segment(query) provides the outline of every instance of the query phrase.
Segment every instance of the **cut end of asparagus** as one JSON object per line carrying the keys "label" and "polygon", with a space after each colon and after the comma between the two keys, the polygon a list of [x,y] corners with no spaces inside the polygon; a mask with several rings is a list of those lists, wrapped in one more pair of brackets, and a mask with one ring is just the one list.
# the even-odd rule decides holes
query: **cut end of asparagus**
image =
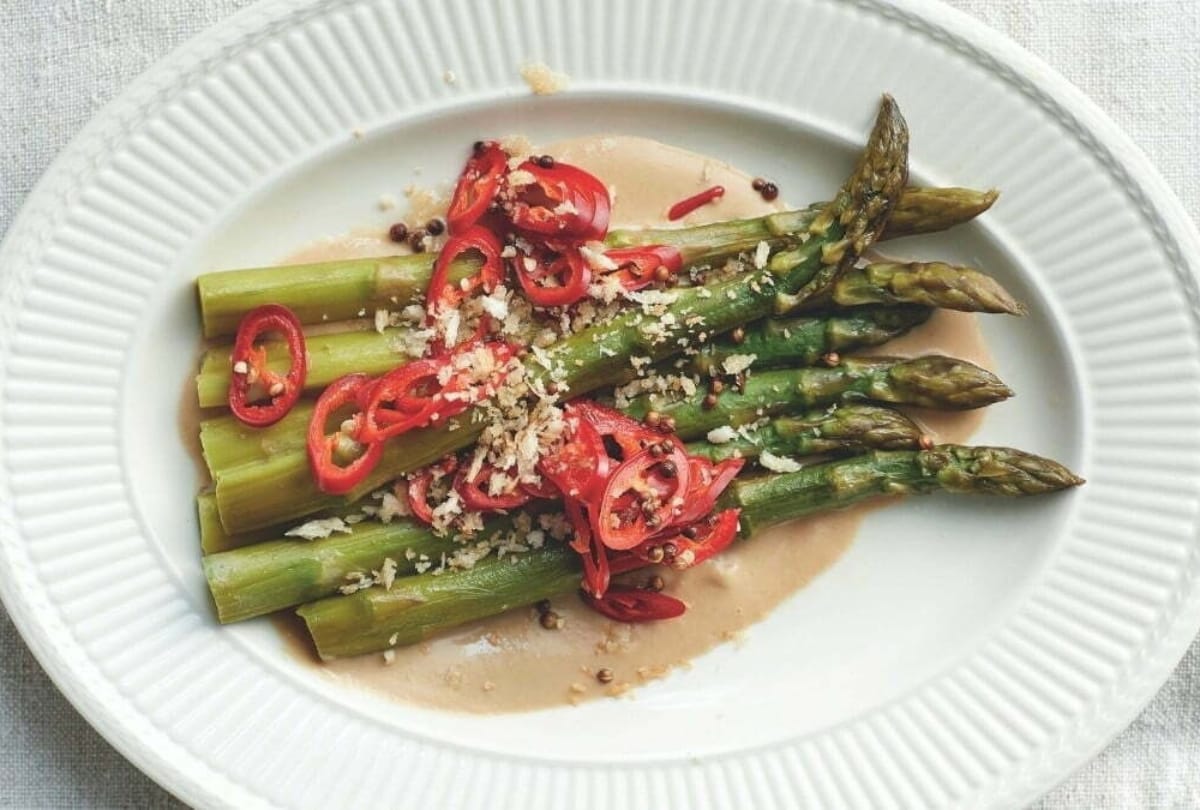
{"label": "cut end of asparagus", "polygon": [[1085,481],[1063,465],[1053,460],[1022,451],[1004,447],[975,447],[952,445],[942,445],[920,453],[920,463],[938,482],[942,489],[954,492],[1006,496],[1026,496],[1046,494],[1081,485]]}

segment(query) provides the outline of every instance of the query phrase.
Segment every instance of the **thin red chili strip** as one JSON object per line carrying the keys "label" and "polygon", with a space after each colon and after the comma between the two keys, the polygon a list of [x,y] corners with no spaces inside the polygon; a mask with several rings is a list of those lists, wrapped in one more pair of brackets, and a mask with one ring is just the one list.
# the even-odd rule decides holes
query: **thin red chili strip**
{"label": "thin red chili strip", "polygon": [[612,585],[602,597],[595,597],[581,590],[581,596],[587,605],[608,618],[625,623],[637,623],[675,618],[686,612],[686,605],[682,601],[662,593],[634,588],[629,586]]}
{"label": "thin red chili strip", "polygon": [[[330,436],[326,434],[326,424],[337,411],[352,403],[357,406],[362,389],[374,384],[374,380],[365,374],[350,374],[337,379],[326,388],[317,401],[309,424],[307,436],[307,453],[315,482],[321,491],[331,494],[345,494],[362,482],[381,459],[383,448],[382,442],[366,442],[361,455],[342,467],[334,461],[343,439],[356,439],[354,435],[346,436],[340,429]],[[362,413],[358,412],[351,417],[355,426],[351,433],[356,435],[361,425]]]}
{"label": "thin red chili strip", "polygon": [[714,201],[724,196],[725,190],[723,186],[717,185],[682,200],[672,205],[668,212],[668,219],[674,221],[684,217],[701,207]]}
{"label": "thin red chili strip", "polygon": [[[275,423],[285,416],[299,399],[307,375],[307,351],[301,324],[291,309],[275,304],[269,304],[255,308],[245,315],[239,324],[231,357],[231,377],[228,395],[228,404],[233,414],[239,421],[254,427],[264,427]],[[286,341],[290,362],[288,372],[282,376],[270,371],[266,365],[266,349],[255,346],[255,341],[271,332],[281,333]],[[260,384],[265,390],[267,402],[250,401],[251,386]]]}

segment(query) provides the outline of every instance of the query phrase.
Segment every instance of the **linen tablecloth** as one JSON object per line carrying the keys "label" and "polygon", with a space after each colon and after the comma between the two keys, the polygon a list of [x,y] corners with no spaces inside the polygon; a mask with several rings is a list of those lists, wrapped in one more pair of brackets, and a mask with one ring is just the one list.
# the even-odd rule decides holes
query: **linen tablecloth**
{"label": "linen tablecloth", "polygon": [[[250,4],[251,0],[0,0],[0,228],[6,232],[23,200],[52,159],[98,109],[159,57],[211,24]],[[1200,4],[1192,0],[952,0],[952,5],[985,21],[1042,57],[1097,101],[1143,148],[1194,217],[1200,213],[1200,176],[1192,150],[1200,145],[1200,113],[1193,101],[1200,84]],[[5,614],[0,610],[0,808],[176,808],[182,805],[126,762],[84,722],[46,678]],[[1195,643],[1172,678],[1140,717],[1109,748],[1037,804],[1038,810],[1136,808],[1200,808],[1200,645]]]}

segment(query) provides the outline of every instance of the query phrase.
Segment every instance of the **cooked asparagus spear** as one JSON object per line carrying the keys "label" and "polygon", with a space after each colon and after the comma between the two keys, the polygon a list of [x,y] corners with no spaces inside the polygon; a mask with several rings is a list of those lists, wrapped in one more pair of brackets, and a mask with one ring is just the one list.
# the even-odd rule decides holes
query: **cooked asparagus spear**
{"label": "cooked asparagus spear", "polygon": [[[741,426],[767,416],[826,406],[840,402],[868,401],[952,410],[979,408],[1008,398],[1012,391],[993,374],[966,361],[934,355],[909,359],[876,358],[844,359],[838,366],[765,371],[748,377],[741,392],[728,387],[713,402],[705,403],[706,392],[675,400],[659,395],[641,395],[619,404],[620,409],[640,420],[652,409],[675,420],[675,432],[687,441],[724,425]],[[296,486],[311,486],[303,461],[307,406],[303,406],[269,429],[249,432],[229,416],[202,422],[202,443],[220,493],[221,482],[236,481],[239,487],[270,493],[274,477],[300,466]],[[391,442],[371,479],[373,488],[463,447],[453,439],[470,428],[468,424],[458,431],[433,433],[439,439],[416,447],[406,441]],[[313,511],[343,508],[347,501],[324,497]],[[282,492],[273,496],[285,506],[294,493]],[[265,525],[285,522],[297,515],[283,514]],[[433,432],[427,430],[408,435],[427,436]]]}
{"label": "cooked asparagus spear", "polygon": [[732,458],[756,458],[765,451],[782,456],[795,456],[856,453],[872,449],[917,449],[922,439],[922,430],[911,420],[893,409],[863,404],[850,404],[797,416],[786,416],[749,424],[733,432],[733,437],[719,443],[713,440],[689,442],[686,452],[716,461]]}
{"label": "cooked asparagus spear", "polygon": [[[421,553],[436,560],[442,552],[457,549],[447,538],[436,538],[422,525],[410,520],[395,520],[386,525],[372,520],[343,526],[329,537],[309,542],[281,536],[279,529],[270,540],[258,535],[241,543],[242,535],[226,536],[218,526],[205,526],[206,498],[201,495],[202,543],[206,551],[218,551],[205,558],[205,570],[221,622],[230,622],[273,611],[335,593],[351,572],[378,569],[389,555],[396,562],[399,574],[412,573]],[[765,449],[775,452],[800,454],[857,452],[873,448],[916,448],[921,430],[900,414],[883,408],[853,405],[803,417],[776,420],[777,430],[757,429],[761,444],[746,442],[746,455],[753,456]],[[689,445],[689,451],[724,459],[735,444],[717,446],[700,443]],[[495,518],[481,537],[512,528],[505,518]],[[687,439],[704,435],[683,425],[683,434]]]}
{"label": "cooked asparagus spear", "polygon": [[[434,258],[430,253],[409,256],[345,260],[310,264],[214,272],[201,275],[197,281],[203,333],[206,339],[233,334],[242,316],[253,307],[268,303],[280,303],[294,310],[303,323],[356,319],[360,310],[395,309],[418,300],[427,288]],[[679,247],[690,264],[709,262],[746,250],[752,251],[760,240],[782,245],[790,234],[805,232],[825,202],[809,208],[689,228],[613,230],[605,241],[612,247],[662,243]],[[902,194],[883,238],[941,231],[973,219],[992,206],[996,193],[957,188],[906,188]],[[471,274],[477,265],[465,258],[453,264],[450,275],[455,280]]]}
{"label": "cooked asparagus spear", "polygon": [[[706,370],[711,359],[748,351],[758,354],[763,364],[804,365],[815,363],[828,352],[846,352],[882,344],[927,320],[931,313],[925,306],[858,307],[854,311],[801,318],[765,319],[746,329],[748,348],[740,347],[728,340],[718,340],[705,344],[700,355],[691,362],[698,370]],[[308,339],[308,365],[305,390],[313,392],[320,390],[339,377],[354,372],[381,374],[409,360],[401,351],[403,344],[400,330],[388,330],[383,333],[359,331],[316,336]],[[216,347],[206,352],[196,379],[199,405],[205,409],[226,404],[230,374],[229,347]],[[268,367],[282,375],[290,361],[284,351],[268,352]]]}
{"label": "cooked asparagus spear", "polygon": [[[1081,479],[1054,461],[1008,448],[946,445],[923,451],[880,451],[809,467],[798,472],[735,480],[722,498],[719,508],[740,508],[742,537],[771,525],[818,512],[841,508],[875,497],[943,492],[1011,496],[1044,494],[1081,484]],[[464,623],[538,601],[578,587],[579,579],[577,555],[558,543],[508,560],[485,559],[468,570],[448,572],[438,577],[416,576],[397,580],[390,589],[373,587],[348,596],[326,598],[299,608],[322,659],[346,657],[411,644]]]}
{"label": "cooked asparagus spear", "polygon": [[727,387],[718,397],[714,408],[702,390],[689,397],[677,398],[656,394],[640,395],[619,406],[624,412],[640,420],[653,410],[674,420],[677,426],[685,426],[690,436],[728,425],[736,426],[751,423],[762,417],[825,406],[839,402],[869,401],[950,410],[975,409],[1006,399],[1012,395],[1011,390],[991,372],[962,360],[935,355],[910,359],[877,358],[845,359],[837,366],[767,371],[748,377],[741,392]]}
{"label": "cooked asparagus spear", "polygon": [[[583,330],[548,348],[542,357],[526,361],[526,370],[534,382],[555,382],[578,395],[621,380],[626,375],[631,356],[645,357],[653,362],[679,354],[701,333],[717,335],[772,314],[785,314],[826,289],[878,236],[907,178],[907,128],[892,98],[885,97],[863,156],[837,198],[811,221],[806,242],[771,259],[767,268],[699,287],[677,290],[662,316],[651,320],[641,311],[628,311],[611,322]],[[236,533],[276,524],[355,499],[404,471],[415,469],[473,443],[483,430],[482,411],[469,412],[454,431],[443,425],[411,431],[401,441],[388,444],[379,465],[350,496],[331,496],[319,491],[312,480],[304,452],[281,453],[260,465],[235,467],[216,477],[215,490],[219,513],[227,532]]]}
{"label": "cooked asparagus spear", "polygon": [[913,304],[963,311],[1023,315],[1026,309],[991,277],[975,269],[938,262],[914,262],[904,263],[880,262],[852,269],[841,275],[825,296],[808,301],[804,307],[812,310],[831,305],[852,307],[870,304],[882,305]]}

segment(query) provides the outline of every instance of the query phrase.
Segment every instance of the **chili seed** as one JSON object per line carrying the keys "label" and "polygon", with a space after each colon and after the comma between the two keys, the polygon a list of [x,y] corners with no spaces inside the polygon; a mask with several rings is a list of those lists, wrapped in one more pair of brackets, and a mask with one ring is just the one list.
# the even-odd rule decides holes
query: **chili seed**
{"label": "chili seed", "polygon": [[664,454],[661,444],[657,443],[654,443],[648,446],[652,457],[657,458],[661,458]]}
{"label": "chili seed", "polygon": [[555,165],[555,159],[549,155],[541,155],[535,160],[538,166],[544,169],[552,169]]}
{"label": "chili seed", "polygon": [[822,357],[822,362],[829,367],[833,367],[840,364],[840,355],[836,352],[829,352]]}
{"label": "chili seed", "polygon": [[753,190],[761,192],[765,186],[767,182],[763,177],[757,177],[752,180],[751,185]]}
{"label": "chili seed", "polygon": [[686,538],[690,540],[695,540],[698,536],[699,532],[697,528],[693,526],[688,526],[682,530],[681,534]]}
{"label": "chili seed", "polygon": [[719,379],[712,379],[709,385],[709,389],[712,394],[720,394],[724,389],[724,383]]}
{"label": "chili seed", "polygon": [[646,517],[646,526],[652,529],[657,528],[661,525],[661,520],[657,514],[653,513]]}
{"label": "chili seed", "polygon": [[410,248],[416,253],[422,253],[425,249],[425,241],[426,234],[423,229],[416,229],[410,234],[409,241]]}
{"label": "chili seed", "polygon": [[662,562],[665,556],[664,549],[660,546],[650,546],[646,551],[647,560],[653,563],[658,563]]}
{"label": "chili seed", "polygon": [[647,579],[646,585],[646,589],[657,592],[661,591],[665,588],[665,583],[662,577],[658,575],[653,575]]}
{"label": "chili seed", "polygon": [[933,437],[928,434],[922,434],[919,438],[918,442],[919,446],[922,450],[931,450],[935,445]]}
{"label": "chili seed", "polygon": [[409,230],[406,224],[402,222],[398,222],[389,227],[388,236],[391,241],[397,243],[402,243],[406,241],[409,234]]}
{"label": "chili seed", "polygon": [[654,272],[654,280],[663,284],[671,278],[671,272],[666,266],[658,266]]}
{"label": "chili seed", "polygon": [[646,413],[644,420],[645,424],[651,427],[655,427],[659,426],[662,420],[662,416],[658,411],[651,410]]}
{"label": "chili seed", "polygon": [[476,140],[473,145],[473,151],[476,156],[480,156],[486,148],[486,143],[482,140]]}
{"label": "chili seed", "polygon": [[668,542],[662,546],[663,558],[668,560],[674,558],[678,551],[677,547],[674,543]]}
{"label": "chili seed", "polygon": [[429,220],[425,225],[425,229],[430,235],[437,236],[442,234],[445,230],[445,221],[438,217],[436,217]]}
{"label": "chili seed", "polygon": [[561,628],[562,624],[562,618],[555,612],[550,610],[541,614],[539,620],[542,627],[548,630],[556,630]]}
{"label": "chili seed", "polygon": [[611,683],[614,678],[614,674],[610,668],[601,668],[596,673],[596,678],[600,683],[605,684]]}
{"label": "chili seed", "polygon": [[553,395],[557,395],[561,390],[559,383],[555,381],[551,381],[545,385],[546,393]]}
{"label": "chili seed", "polygon": [[746,333],[744,327],[736,327],[731,333],[730,337],[733,342],[738,345],[744,343],[746,337]]}
{"label": "chili seed", "polygon": [[704,398],[702,402],[702,408],[706,410],[712,410],[718,405],[718,399],[716,395],[712,393],[708,393]]}
{"label": "chili seed", "polygon": [[669,479],[675,478],[678,473],[676,465],[673,461],[667,460],[660,465],[663,476]]}
{"label": "chili seed", "polygon": [[764,200],[769,201],[767,202],[774,201],[779,195],[779,187],[773,182],[767,181],[760,190],[760,194]]}
{"label": "chili seed", "polygon": [[[665,454],[674,452],[675,447],[674,442],[670,439],[666,439],[661,442],[661,446]],[[672,431],[674,427],[673,420],[672,420]]]}

